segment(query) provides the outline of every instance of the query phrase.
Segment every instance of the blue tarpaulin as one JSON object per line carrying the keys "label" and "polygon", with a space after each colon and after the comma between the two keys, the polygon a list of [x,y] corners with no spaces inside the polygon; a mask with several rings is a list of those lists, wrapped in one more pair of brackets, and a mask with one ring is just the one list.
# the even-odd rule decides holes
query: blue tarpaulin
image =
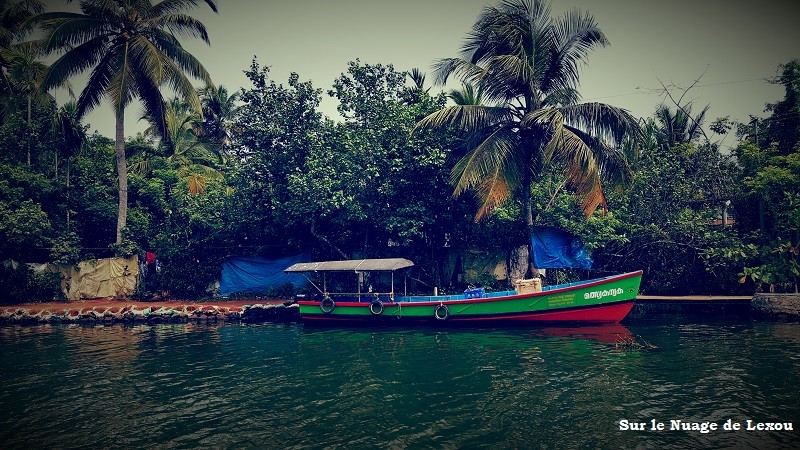
{"label": "blue tarpaulin", "polygon": [[587,269],[591,268],[592,261],[588,256],[586,248],[578,237],[560,229],[549,227],[535,227],[531,235],[533,254],[533,265],[537,268],[578,268]]}
{"label": "blue tarpaulin", "polygon": [[262,294],[267,292],[271,289],[276,289],[290,283],[297,287],[306,285],[309,281],[301,274],[297,273],[287,274],[282,271],[295,263],[311,261],[309,255],[302,254],[276,259],[269,259],[257,257],[244,257],[240,256],[227,258],[223,263],[220,284],[220,294],[225,297],[239,293],[245,293]]}

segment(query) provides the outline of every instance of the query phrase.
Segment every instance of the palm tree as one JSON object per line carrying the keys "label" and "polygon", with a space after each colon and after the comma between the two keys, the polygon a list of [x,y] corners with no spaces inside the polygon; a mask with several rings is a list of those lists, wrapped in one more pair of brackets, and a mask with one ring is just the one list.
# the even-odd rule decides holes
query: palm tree
{"label": "palm tree", "polygon": [[702,126],[706,114],[710,106],[708,104],[697,116],[691,117],[692,105],[690,103],[684,106],[679,105],[674,113],[667,105],[662,104],[657,107],[655,114],[656,118],[661,125],[657,135],[660,144],[670,147],[680,143],[689,143],[705,135]]}
{"label": "palm tree", "polygon": [[460,90],[453,89],[446,95],[457,105],[475,105],[475,106],[483,104],[483,90],[480,86],[476,89],[471,83],[463,83]]}
{"label": "palm tree", "polygon": [[459,104],[434,112],[419,122],[417,128],[452,126],[479,136],[478,144],[455,165],[452,175],[456,195],[473,189],[481,202],[475,220],[488,215],[492,210],[514,196],[520,197],[527,225],[532,228],[534,221],[531,202],[531,190],[534,177],[548,165],[560,168],[567,183],[578,194],[584,213],[591,214],[604,200],[602,183],[623,181],[628,171],[622,152],[617,148],[626,136],[637,131],[637,121],[626,110],[601,103],[578,103],[578,65],[594,47],[607,45],[608,41],[591,15],[575,10],[556,18],[551,17],[548,5],[540,0],[505,0],[498,7],[486,6],[462,46],[461,57],[440,60],[434,65],[438,83],[444,84],[452,74],[480,90],[486,104]]}
{"label": "palm tree", "polygon": [[[35,19],[45,32],[44,44],[46,51],[62,55],[51,65],[43,83],[43,89],[50,89],[66,79],[92,68],[87,84],[78,99],[78,114],[80,118],[107,97],[113,107],[116,121],[116,160],[119,185],[119,198],[116,242],[120,244],[127,217],[127,169],[124,135],[124,111],[132,100],[139,98],[150,116],[161,118],[159,126],[164,129],[164,103],[160,88],[166,84],[187,100],[194,110],[201,111],[200,99],[186,74],[212,85],[209,74],[199,61],[182,47],[177,37],[197,37],[210,44],[205,25],[183,12],[198,5],[198,0],[164,0],[154,4],[149,0],[81,0],[80,5],[81,13],[56,12],[40,14]],[[216,1],[204,0],[213,10],[217,10]]]}
{"label": "palm tree", "polygon": [[40,82],[48,66],[38,60],[39,50],[35,42],[20,42],[32,30],[28,20],[32,16],[43,11],[44,7],[41,2],[33,0],[14,1],[6,0],[0,0],[0,76],[2,80],[0,91],[4,97],[2,113],[4,116],[8,109],[13,109],[14,97],[22,95],[26,99],[27,105],[26,136],[27,158],[27,165],[31,167],[31,152],[32,128],[31,124],[32,102],[43,98],[37,95]]}
{"label": "palm tree", "polygon": [[[66,103],[55,112],[53,119],[53,124],[54,132],[58,134],[61,138],[62,145],[58,146],[54,151],[54,177],[58,180],[59,154],[63,154],[63,159],[66,163],[65,174],[65,184],[67,197],[69,200],[70,192],[70,166],[72,160],[87,140],[86,131],[86,127],[82,125],[77,116],[77,104],[74,99]],[[71,221],[71,211],[67,207],[66,216],[66,221],[68,227]]]}
{"label": "palm tree", "polygon": [[[16,44],[0,52],[6,64],[6,82],[12,96],[24,97],[26,105],[26,121],[27,131],[26,135],[27,165],[31,167],[31,149],[35,131],[32,116],[34,103],[39,106],[44,106],[51,102],[55,102],[54,97],[41,90],[43,80],[48,70],[48,66],[39,60],[41,53],[39,42],[35,41],[29,41]],[[71,85],[65,79],[61,84],[54,87],[64,87],[68,89],[71,97],[73,95]]]}
{"label": "palm tree", "polygon": [[[54,172],[56,179],[58,176],[58,160],[60,153],[69,165],[70,158],[75,156],[86,140],[86,129],[77,118],[77,102],[73,99],[62,106],[55,111],[52,120],[54,132],[63,139],[63,144],[60,148],[54,149]],[[69,186],[69,166],[67,166],[67,186]]]}
{"label": "palm tree", "polygon": [[424,90],[424,86],[426,75],[417,68],[413,68],[408,74],[409,78],[411,79],[414,84],[416,89],[421,91]]}
{"label": "palm tree", "polygon": [[[162,129],[157,119],[145,114],[141,119],[149,121],[150,125],[144,132],[145,137],[160,138],[159,149],[168,162],[175,164],[178,168],[179,174],[187,180],[189,191],[194,194],[204,193],[207,179],[218,179],[223,177],[216,167],[222,163],[222,156],[220,152],[220,147],[208,144],[200,139],[202,123],[200,115],[191,110],[189,105],[176,97],[165,104],[165,125],[166,135],[161,135]],[[131,166],[131,170],[145,172],[149,171],[149,161],[145,158]]]}
{"label": "palm tree", "polygon": [[40,1],[32,0],[13,1],[9,0],[0,0],[0,75],[3,81],[2,90],[12,89],[10,83],[7,77],[7,72],[9,68],[9,62],[7,58],[7,51],[12,49],[30,30],[28,19],[44,10],[44,6]]}
{"label": "palm tree", "polygon": [[238,100],[238,93],[229,94],[225,86],[221,85],[217,87],[209,86],[198,91],[202,105],[202,139],[209,141],[213,145],[217,146],[223,153],[230,147],[231,139],[231,126],[232,120],[238,109],[236,103]]}
{"label": "palm tree", "polygon": [[659,141],[660,131],[658,126],[652,117],[647,119],[640,119],[639,124],[639,128],[640,132],[636,135],[628,137],[622,142],[622,150],[625,156],[626,161],[633,172],[636,172],[639,163],[643,154],[654,151],[659,148]]}

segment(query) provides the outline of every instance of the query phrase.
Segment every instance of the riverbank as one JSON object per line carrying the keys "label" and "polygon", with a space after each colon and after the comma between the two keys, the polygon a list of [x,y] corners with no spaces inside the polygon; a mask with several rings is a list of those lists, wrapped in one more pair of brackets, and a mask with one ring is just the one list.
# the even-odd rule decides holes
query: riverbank
{"label": "riverbank", "polygon": [[0,323],[21,324],[48,323],[129,323],[138,322],[157,323],[199,321],[217,322],[222,321],[260,320],[285,321],[296,320],[297,305],[290,301],[276,300],[225,300],[202,302],[162,301],[148,302],[132,300],[95,299],[77,302],[32,303],[0,307]]}
{"label": "riverbank", "polygon": [[[98,324],[129,323],[163,323],[197,321],[217,322],[224,321],[265,321],[288,322],[299,320],[298,305],[290,300],[256,300],[252,299],[232,300],[216,300],[204,302],[190,302],[173,300],[163,301],[151,301],[96,299],[74,302],[32,303],[0,307],[0,324],[73,323]],[[686,296],[674,297],[640,295],[624,322],[629,323],[633,321],[678,314],[709,316],[748,316],[752,315],[785,318],[791,320],[800,320],[800,297],[796,294],[757,294],[753,296]]]}
{"label": "riverbank", "polygon": [[666,314],[715,315],[753,316],[767,318],[776,318],[790,320],[800,320],[800,294],[788,293],[777,294],[771,293],[757,293],[752,296],[714,296],[700,295],[672,297],[664,296],[639,295],[634,307],[627,317],[627,321],[657,316]]}
{"label": "riverbank", "polygon": [[672,315],[705,316],[748,316],[753,315],[752,296],[711,296],[707,295],[679,296],[669,296],[639,295],[633,308],[624,321],[628,322]]}

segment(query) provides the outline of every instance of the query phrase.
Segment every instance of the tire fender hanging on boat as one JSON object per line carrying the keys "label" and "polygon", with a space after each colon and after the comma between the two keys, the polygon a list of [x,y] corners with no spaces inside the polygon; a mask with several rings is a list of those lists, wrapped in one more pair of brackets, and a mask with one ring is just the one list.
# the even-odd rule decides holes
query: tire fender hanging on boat
{"label": "tire fender hanging on boat", "polygon": [[385,308],[383,303],[380,299],[375,299],[370,303],[369,308],[370,312],[374,315],[381,315],[384,311]]}
{"label": "tire fender hanging on boat", "polygon": [[331,297],[326,296],[320,303],[320,309],[324,314],[328,314],[332,312],[335,308],[336,307],[335,302]]}
{"label": "tire fender hanging on boat", "polygon": [[446,305],[442,304],[439,304],[434,310],[434,317],[438,320],[444,321],[445,320],[449,317],[449,310]]}

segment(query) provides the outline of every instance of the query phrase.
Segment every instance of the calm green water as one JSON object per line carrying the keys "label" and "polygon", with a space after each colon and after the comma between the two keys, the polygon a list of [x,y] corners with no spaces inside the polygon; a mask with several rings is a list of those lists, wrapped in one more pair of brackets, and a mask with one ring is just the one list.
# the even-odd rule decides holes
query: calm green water
{"label": "calm green water", "polygon": [[[152,447],[167,448],[743,448],[800,448],[800,323],[757,322],[741,319],[709,323],[654,321],[621,327],[509,329],[318,329],[296,324],[165,325],[122,327],[46,326],[0,327],[0,448]],[[793,422],[794,431],[669,431],[671,419],[717,422]],[[619,431],[619,420],[665,422],[666,431]],[[659,347],[655,350],[622,350],[614,344],[628,333]]]}

